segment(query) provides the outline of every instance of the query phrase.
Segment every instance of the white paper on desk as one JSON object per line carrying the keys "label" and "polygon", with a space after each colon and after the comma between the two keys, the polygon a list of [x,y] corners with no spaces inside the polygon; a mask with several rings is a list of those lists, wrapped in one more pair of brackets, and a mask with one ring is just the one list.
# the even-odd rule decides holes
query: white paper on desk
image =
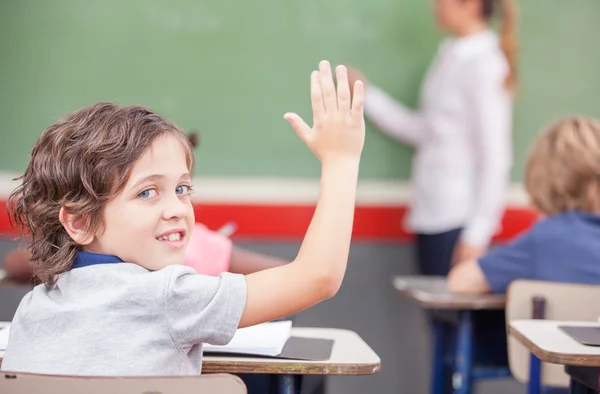
{"label": "white paper on desk", "polygon": [[10,327],[10,325],[2,329],[0,329],[0,350],[6,350],[8,343]]}
{"label": "white paper on desk", "polygon": [[291,335],[292,321],[288,321],[269,322],[243,328],[237,330],[232,340],[226,345],[214,345],[204,344],[204,352],[225,353],[231,353],[268,356],[277,356],[281,354],[284,346]]}

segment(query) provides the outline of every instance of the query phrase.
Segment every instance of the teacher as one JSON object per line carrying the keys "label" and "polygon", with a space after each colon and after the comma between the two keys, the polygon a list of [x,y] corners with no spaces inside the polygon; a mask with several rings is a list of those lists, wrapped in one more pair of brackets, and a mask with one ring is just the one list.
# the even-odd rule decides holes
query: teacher
{"label": "teacher", "polygon": [[[407,108],[367,80],[359,70],[349,70],[351,87],[358,78],[366,84],[365,115],[384,133],[415,148],[412,169],[413,196],[407,222],[410,231],[416,234],[417,257],[421,273],[425,275],[446,275],[453,263],[475,259],[485,252],[502,218],[512,162],[512,104],[517,85],[515,24],[516,10],[512,0],[435,0],[433,7],[438,26],[453,36],[442,43],[421,87],[419,110],[414,111]],[[501,14],[500,38],[488,25],[496,11]]]}

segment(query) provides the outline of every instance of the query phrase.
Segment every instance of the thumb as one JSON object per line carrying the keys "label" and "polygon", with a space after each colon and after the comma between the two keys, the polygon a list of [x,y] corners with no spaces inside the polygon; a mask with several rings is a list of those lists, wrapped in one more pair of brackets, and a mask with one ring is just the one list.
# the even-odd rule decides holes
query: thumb
{"label": "thumb", "polygon": [[296,132],[301,139],[306,143],[308,143],[309,136],[311,129],[297,114],[293,113],[287,113],[284,115],[284,119],[289,122],[291,126]]}

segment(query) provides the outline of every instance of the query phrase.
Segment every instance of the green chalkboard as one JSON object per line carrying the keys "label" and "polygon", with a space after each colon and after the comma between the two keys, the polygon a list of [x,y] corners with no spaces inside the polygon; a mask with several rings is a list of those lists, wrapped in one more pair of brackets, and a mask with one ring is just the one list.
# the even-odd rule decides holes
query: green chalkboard
{"label": "green chalkboard", "polygon": [[[43,129],[64,113],[103,99],[124,104],[144,104],[173,120],[187,130],[195,129],[201,132],[202,145],[197,152],[197,174],[221,176],[267,176],[316,177],[319,173],[316,161],[281,116],[289,110],[310,118],[308,75],[320,59],[356,65],[396,97],[409,105],[415,105],[421,78],[436,49],[440,34],[436,31],[427,0],[124,0],[20,0],[0,2],[0,114],[1,120],[0,171],[22,171],[25,167],[29,150]],[[597,72],[600,61],[600,0],[527,0],[522,2],[522,75],[524,86],[516,108],[515,148],[516,162],[514,177],[519,179],[527,146],[543,124],[561,114],[577,112],[600,116],[600,79]],[[411,150],[387,139],[370,126],[362,166],[362,178],[408,178]]]}

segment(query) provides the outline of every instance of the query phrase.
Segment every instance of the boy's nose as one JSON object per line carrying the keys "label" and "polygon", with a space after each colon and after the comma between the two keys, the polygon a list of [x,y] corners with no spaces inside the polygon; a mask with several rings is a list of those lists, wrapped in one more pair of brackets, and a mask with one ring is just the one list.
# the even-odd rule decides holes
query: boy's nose
{"label": "boy's nose", "polygon": [[177,219],[185,217],[188,213],[189,209],[187,202],[182,201],[177,197],[168,200],[165,204],[163,210],[163,218],[166,220]]}

